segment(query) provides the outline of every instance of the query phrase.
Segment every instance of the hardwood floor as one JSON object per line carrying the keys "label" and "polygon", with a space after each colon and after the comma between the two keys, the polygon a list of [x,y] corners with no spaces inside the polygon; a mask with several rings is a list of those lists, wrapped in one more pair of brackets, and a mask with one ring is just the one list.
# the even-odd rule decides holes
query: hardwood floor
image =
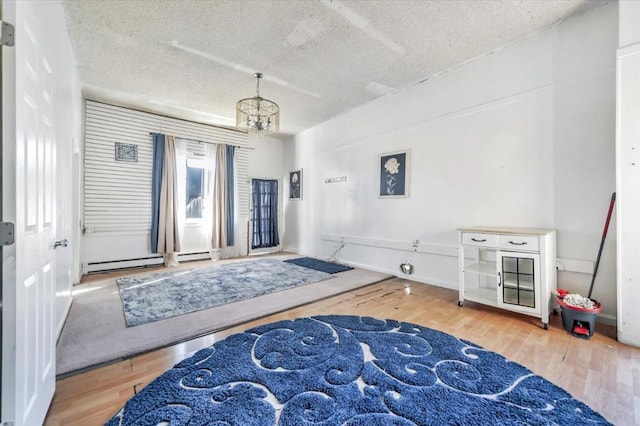
{"label": "hardwood floor", "polygon": [[611,327],[598,325],[596,334],[588,340],[573,337],[563,329],[560,316],[552,317],[548,330],[542,329],[540,321],[535,318],[511,313],[468,302],[461,308],[457,306],[457,291],[450,290],[396,278],[314,303],[270,316],[190,341],[63,379],[58,381],[56,392],[45,425],[102,425],[133,395],[160,374],[197,350],[253,326],[279,320],[322,314],[352,314],[382,318],[391,318],[423,325],[469,340],[521,364],[566,390],[618,425],[640,425],[640,349],[618,343],[615,339],[615,330]]}

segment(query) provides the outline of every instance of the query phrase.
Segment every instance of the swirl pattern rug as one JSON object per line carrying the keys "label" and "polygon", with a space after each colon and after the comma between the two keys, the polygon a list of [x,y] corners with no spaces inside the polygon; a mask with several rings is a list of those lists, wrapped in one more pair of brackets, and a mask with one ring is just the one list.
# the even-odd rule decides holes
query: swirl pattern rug
{"label": "swirl pattern rug", "polygon": [[260,326],[222,340],[181,362],[152,382],[130,400],[107,424],[112,425],[351,425],[381,426],[386,425],[498,424],[573,425],[610,424],[602,416],[563,390],[520,365],[509,361],[500,355],[442,332],[409,323],[355,316],[335,316],[331,315],[282,321]]}

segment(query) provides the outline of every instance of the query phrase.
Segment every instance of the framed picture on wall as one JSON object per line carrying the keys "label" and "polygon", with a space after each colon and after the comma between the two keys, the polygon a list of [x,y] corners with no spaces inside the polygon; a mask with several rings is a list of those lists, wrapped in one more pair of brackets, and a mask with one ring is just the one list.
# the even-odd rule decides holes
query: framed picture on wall
{"label": "framed picture on wall", "polygon": [[134,162],[138,162],[138,146],[134,144],[130,144],[115,142],[115,160],[117,161]]}
{"label": "framed picture on wall", "polygon": [[399,198],[408,197],[409,161],[409,150],[382,154],[379,158],[379,188],[378,197],[383,198]]}
{"label": "framed picture on wall", "polygon": [[289,173],[289,200],[302,200],[302,191],[303,187],[302,183],[303,175],[303,169],[295,170]]}

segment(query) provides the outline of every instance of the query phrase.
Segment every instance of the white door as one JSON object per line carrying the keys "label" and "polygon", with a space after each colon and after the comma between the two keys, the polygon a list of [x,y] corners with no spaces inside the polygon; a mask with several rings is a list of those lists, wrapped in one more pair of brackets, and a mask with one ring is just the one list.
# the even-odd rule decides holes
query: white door
{"label": "white door", "polygon": [[15,47],[2,47],[2,100],[3,104],[2,123],[2,220],[15,223],[15,244],[4,248],[2,255],[2,421],[18,426],[42,424],[55,389],[55,347],[54,318],[55,300],[54,279],[56,274],[54,244],[56,217],[55,201],[56,175],[55,107],[52,103],[53,72],[50,58],[44,53],[55,54],[42,30],[47,27],[47,2],[2,1],[3,20],[15,26]]}

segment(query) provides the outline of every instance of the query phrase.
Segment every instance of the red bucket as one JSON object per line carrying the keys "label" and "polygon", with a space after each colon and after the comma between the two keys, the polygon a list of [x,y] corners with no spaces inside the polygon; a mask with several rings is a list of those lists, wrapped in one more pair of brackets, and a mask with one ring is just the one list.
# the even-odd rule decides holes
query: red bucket
{"label": "red bucket", "polygon": [[557,303],[563,308],[561,314],[564,328],[575,336],[588,339],[595,333],[595,319],[597,314],[601,312],[602,308],[601,304],[593,299],[595,305],[592,309],[570,305],[565,303],[562,297],[556,296]]}

